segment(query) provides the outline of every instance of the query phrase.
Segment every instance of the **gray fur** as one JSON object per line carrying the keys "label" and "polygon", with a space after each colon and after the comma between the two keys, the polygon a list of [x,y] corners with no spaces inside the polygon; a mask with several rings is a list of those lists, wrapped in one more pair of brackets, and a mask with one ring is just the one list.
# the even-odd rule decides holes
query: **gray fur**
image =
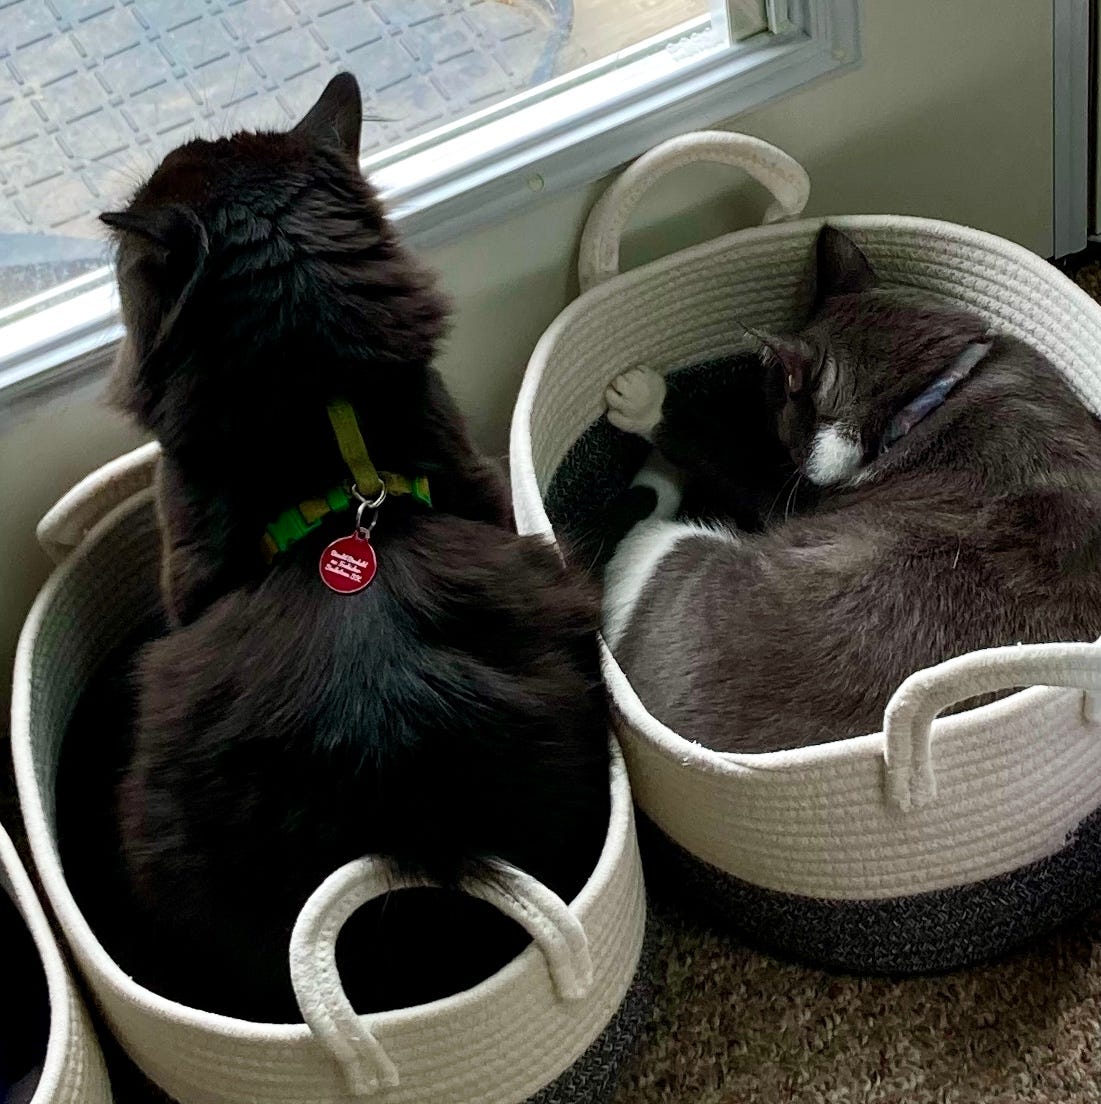
{"label": "gray fur", "polygon": [[[803,513],[775,515],[762,531],[725,542],[691,534],[676,543],[643,588],[615,654],[648,710],[683,736],[719,750],[768,751],[831,741],[879,729],[888,696],[909,673],[974,649],[1025,642],[1095,639],[1101,632],[1101,428],[1046,359],[1014,338],[994,334],[989,353],[944,402],[881,456],[879,440],[894,414],[924,390],[967,346],[990,337],[978,316],[876,286],[871,268],[851,240],[828,227],[819,238],[819,308],[810,323],[797,335],[762,338],[777,394],[773,412],[778,437],[804,471],[818,430],[834,423],[856,436],[861,450],[861,469],[840,483],[827,485]],[[688,450],[658,427],[654,439],[667,454],[704,453],[701,441]]]}

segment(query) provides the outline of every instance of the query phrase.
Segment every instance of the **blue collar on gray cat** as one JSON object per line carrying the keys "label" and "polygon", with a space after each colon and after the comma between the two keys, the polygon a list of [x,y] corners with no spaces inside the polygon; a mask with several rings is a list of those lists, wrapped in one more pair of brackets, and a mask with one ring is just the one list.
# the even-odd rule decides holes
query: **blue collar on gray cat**
{"label": "blue collar on gray cat", "polygon": [[941,405],[956,386],[970,375],[975,366],[986,356],[992,345],[991,341],[970,344],[957,356],[946,371],[893,417],[882,437],[879,454],[884,453],[923,419]]}

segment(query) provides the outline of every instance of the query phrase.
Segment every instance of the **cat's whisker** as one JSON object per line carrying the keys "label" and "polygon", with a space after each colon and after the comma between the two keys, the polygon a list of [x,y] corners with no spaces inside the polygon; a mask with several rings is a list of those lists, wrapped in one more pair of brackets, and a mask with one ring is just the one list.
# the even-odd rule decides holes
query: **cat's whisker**
{"label": "cat's whisker", "polygon": [[242,68],[245,63],[244,55],[241,55],[238,62],[222,122],[221,129],[223,132],[229,129],[231,116],[236,106],[236,93],[241,73]]}
{"label": "cat's whisker", "polygon": [[113,187],[118,183],[124,184],[132,191],[136,191],[144,181],[146,175],[134,162],[131,156],[117,164],[104,164],[102,169],[105,182],[110,181],[109,187]]}
{"label": "cat's whisker", "polygon": [[796,495],[803,478],[802,472],[797,470],[796,474],[796,478],[785,504],[784,520],[787,520],[791,515]]}
{"label": "cat's whisker", "polygon": [[606,539],[602,537],[589,563],[584,569],[586,573],[591,575],[599,562],[604,551],[606,543]]}
{"label": "cat's whisker", "polygon": [[208,91],[205,83],[197,83],[195,87],[201,101],[200,106],[204,125],[209,125],[213,113],[210,106]]}
{"label": "cat's whisker", "polygon": [[591,575],[599,563],[607,543],[608,534],[597,524],[591,524],[577,529],[571,536],[569,546],[574,553],[580,553],[587,549],[592,549],[591,556],[586,564],[579,556],[577,563],[585,573]]}
{"label": "cat's whisker", "polygon": [[766,515],[764,521],[765,527],[769,523],[777,505],[780,499],[788,489],[793,479],[798,479],[800,474],[797,468],[783,483],[772,502]]}
{"label": "cat's whisker", "polygon": [[758,351],[768,350],[774,353],[778,350],[773,339],[756,328],[747,325],[737,318],[732,316],[733,323],[737,326],[749,337],[761,347]]}

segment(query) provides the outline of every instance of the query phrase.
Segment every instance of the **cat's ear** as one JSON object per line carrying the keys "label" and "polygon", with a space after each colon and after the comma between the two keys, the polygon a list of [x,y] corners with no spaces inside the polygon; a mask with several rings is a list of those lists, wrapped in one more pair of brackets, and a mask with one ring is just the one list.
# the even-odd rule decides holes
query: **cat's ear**
{"label": "cat's ear", "polygon": [[136,265],[127,265],[125,274],[120,267],[119,279],[124,301],[129,298],[134,307],[127,320],[132,338],[136,336],[142,360],[140,370],[145,379],[154,378],[153,358],[204,274],[209,247],[207,232],[199,217],[182,205],[167,204],[143,209],[140,205],[121,212],[109,212],[100,216],[101,220],[119,235],[133,235],[146,244]]}
{"label": "cat's ear", "polygon": [[821,228],[817,241],[817,300],[819,304],[829,297],[866,291],[876,286],[878,281],[873,268],[864,254],[848,235],[834,227],[826,225]]}
{"label": "cat's ear", "polygon": [[769,336],[757,335],[762,344],[761,356],[765,364],[779,369],[783,378],[786,392],[790,395],[799,394],[808,383],[816,361],[814,349],[810,344],[798,338],[777,338]]}
{"label": "cat's ear", "polygon": [[146,209],[134,208],[118,212],[105,212],[99,216],[100,221],[117,233],[135,235],[158,247],[178,261],[192,259],[197,262],[207,251],[207,236],[205,228],[197,216],[185,207],[178,205],[164,205]]}
{"label": "cat's ear", "polygon": [[363,109],[360,89],[356,78],[350,73],[342,72],[332,78],[313,107],[293,129],[293,133],[304,135],[323,145],[335,145],[352,160],[358,163],[360,147]]}

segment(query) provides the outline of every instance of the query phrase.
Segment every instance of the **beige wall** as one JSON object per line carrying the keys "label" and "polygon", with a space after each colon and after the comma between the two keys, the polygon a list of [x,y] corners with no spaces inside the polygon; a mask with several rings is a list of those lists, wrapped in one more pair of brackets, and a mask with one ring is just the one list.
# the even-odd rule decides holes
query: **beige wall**
{"label": "beige wall", "polygon": [[[808,214],[889,212],[921,214],[967,223],[1009,237],[1047,256],[1051,240],[1051,4],[1046,0],[864,0],[864,65],[736,120],[732,125],[775,142],[804,163],[814,184]],[[509,412],[528,353],[547,324],[576,293],[572,267],[583,218],[600,189],[599,185],[543,202],[521,216],[433,252],[429,257],[455,300],[456,320],[442,366],[485,448],[504,453]],[[0,422],[0,667],[5,685],[18,625],[49,567],[33,541],[33,525],[49,505],[82,474],[137,442],[134,432],[85,391]],[[625,263],[638,263],[661,252],[746,224],[763,209],[759,191],[715,167],[677,173],[642,204],[624,251]]]}

